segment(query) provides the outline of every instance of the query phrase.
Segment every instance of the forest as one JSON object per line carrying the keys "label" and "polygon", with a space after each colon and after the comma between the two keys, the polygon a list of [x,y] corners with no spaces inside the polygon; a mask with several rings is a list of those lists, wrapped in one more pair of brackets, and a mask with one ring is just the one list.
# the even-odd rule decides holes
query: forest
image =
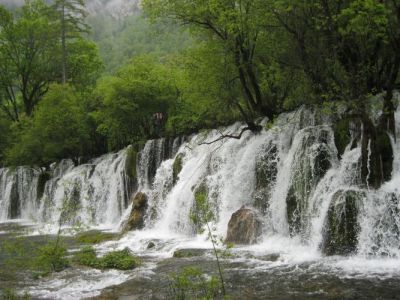
{"label": "forest", "polygon": [[[205,1],[145,0],[127,17],[119,19],[102,14],[88,14],[83,0],[59,0],[49,3],[42,0],[28,0],[19,8],[0,7],[0,164],[4,166],[23,165],[46,166],[63,158],[71,158],[77,161],[122,148],[130,144],[140,147],[145,140],[161,136],[178,136],[238,121],[247,123],[243,130],[260,131],[254,120],[267,116],[271,123],[280,113],[293,110],[303,105],[314,106],[329,114],[344,111],[344,118],[358,120],[364,131],[366,149],[367,140],[371,140],[377,163],[381,163],[383,152],[378,142],[383,132],[394,132],[394,112],[397,105],[392,96],[399,84],[400,50],[400,2],[396,0],[303,1],[299,0],[209,0]],[[378,123],[371,119],[371,110],[382,111]],[[375,181],[380,181],[384,174],[377,174]]]}

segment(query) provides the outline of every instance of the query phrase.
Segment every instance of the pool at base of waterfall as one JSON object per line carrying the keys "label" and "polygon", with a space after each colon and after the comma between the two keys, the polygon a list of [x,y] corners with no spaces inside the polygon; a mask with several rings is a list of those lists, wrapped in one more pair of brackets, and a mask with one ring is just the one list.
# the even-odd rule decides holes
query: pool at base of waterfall
{"label": "pool at base of waterfall", "polygon": [[[339,256],[325,257],[310,247],[303,245],[300,241],[282,236],[269,236],[259,243],[251,246],[236,246],[229,250],[229,255],[221,255],[221,263],[227,293],[231,299],[397,299],[400,282],[400,259],[355,256],[347,257]],[[129,271],[101,270],[73,265],[63,271],[38,278],[34,278],[27,270],[18,269],[18,264],[9,264],[4,251],[0,252],[0,290],[10,289],[17,294],[28,294],[32,299],[175,299],[176,296],[171,289],[172,275],[180,272],[187,267],[198,267],[204,274],[217,276],[217,265],[212,249],[212,245],[204,236],[190,237],[177,235],[166,238],[162,233],[146,230],[129,233],[120,239],[103,242],[94,246],[97,253],[101,254],[111,250],[129,248],[142,260],[142,266]],[[33,245],[41,246],[51,239],[51,235],[38,234],[38,230],[30,224],[16,222],[0,224],[0,241],[3,246],[17,238],[23,241],[26,250]],[[61,240],[71,254],[82,246],[71,236],[63,236]],[[183,255],[173,255],[179,252]]]}

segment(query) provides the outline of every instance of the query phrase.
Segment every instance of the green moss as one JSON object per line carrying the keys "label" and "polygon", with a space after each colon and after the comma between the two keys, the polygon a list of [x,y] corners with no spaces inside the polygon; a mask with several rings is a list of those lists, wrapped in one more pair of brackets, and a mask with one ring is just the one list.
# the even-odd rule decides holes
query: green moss
{"label": "green moss", "polygon": [[194,225],[197,232],[201,232],[204,224],[215,218],[212,212],[208,198],[208,188],[205,182],[203,182],[195,188],[194,195],[194,204],[190,212],[190,218]]}
{"label": "green moss", "polygon": [[206,251],[203,249],[178,249],[173,253],[173,257],[176,258],[185,258],[196,257],[204,255]]}
{"label": "green moss", "polygon": [[382,132],[378,132],[378,135],[376,140],[377,150],[381,157],[382,167],[382,173],[383,181],[388,181],[392,178],[391,177],[393,166],[393,151],[391,141],[388,134],[385,132],[380,131]]}
{"label": "green moss", "polygon": [[98,267],[98,260],[94,248],[90,246],[85,246],[78,252],[74,255],[73,261],[78,264],[81,265],[85,266],[94,267],[94,268]]}
{"label": "green moss", "polygon": [[125,173],[132,179],[136,179],[137,175],[136,173],[137,159],[137,153],[132,146],[131,146],[127,148],[125,166]]}
{"label": "green moss", "polygon": [[183,156],[182,154],[178,154],[175,159],[173,165],[173,184],[174,184],[178,181],[179,177],[179,173],[181,172],[183,165]]}
{"label": "green moss", "polygon": [[346,255],[356,252],[358,241],[358,234],[360,230],[360,227],[358,223],[358,206],[364,196],[364,194],[360,192],[351,190],[345,191],[339,190],[333,197],[328,213],[325,229],[324,240],[322,248],[323,252],[327,255]]}
{"label": "green moss", "polygon": [[337,121],[334,127],[334,138],[335,144],[337,148],[339,158],[344,153],[346,146],[350,143],[351,139],[349,127],[350,125],[350,120],[348,119],[342,119],[342,120]]}
{"label": "green moss", "polygon": [[93,231],[84,232],[79,234],[76,236],[76,240],[80,243],[87,244],[97,244],[106,241],[115,239],[118,236],[114,233],[107,233],[93,230]]}
{"label": "green moss", "polygon": [[129,270],[139,266],[141,262],[138,258],[131,254],[129,249],[120,250],[108,252],[105,256],[98,258],[95,251],[92,246],[86,246],[76,253],[74,257],[74,262],[78,264],[94,268],[103,269],[110,269]]}

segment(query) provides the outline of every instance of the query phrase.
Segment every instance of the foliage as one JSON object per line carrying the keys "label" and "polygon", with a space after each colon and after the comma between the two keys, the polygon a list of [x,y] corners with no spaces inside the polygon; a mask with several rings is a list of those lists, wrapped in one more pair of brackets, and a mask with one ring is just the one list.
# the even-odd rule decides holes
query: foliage
{"label": "foliage", "polygon": [[64,246],[60,245],[56,246],[51,242],[46,245],[39,247],[37,251],[38,251],[37,259],[35,261],[39,269],[43,270],[44,273],[51,272],[58,272],[63,270],[69,266],[69,262],[66,258],[67,250]]}
{"label": "foliage", "polygon": [[97,257],[94,249],[90,246],[86,246],[76,253],[74,257],[74,261],[79,264],[95,268],[104,269],[110,269],[129,270],[139,266],[141,262],[138,258],[132,255],[129,249],[126,249],[108,252],[102,257]]}
{"label": "foliage", "polygon": [[173,298],[178,300],[191,299],[215,299],[219,294],[219,283],[217,278],[213,276],[207,277],[199,268],[193,267],[185,267],[181,273],[171,275],[170,284],[170,291]]}
{"label": "foliage", "polygon": [[17,129],[18,133],[18,139],[14,143],[13,147],[7,152],[7,160],[9,164],[18,165],[25,164],[32,165],[36,164],[43,165],[48,165],[53,162],[65,158],[77,158],[81,156],[85,156],[90,149],[89,122],[88,117],[79,98],[79,94],[70,86],[53,85],[37,109],[34,119],[30,119],[26,118],[22,119]]}
{"label": "foliage", "polygon": [[2,21],[0,25],[0,91],[0,103],[2,108],[11,120],[18,121],[22,111],[29,116],[33,113],[34,108],[46,92],[50,81],[54,80],[55,74],[54,66],[49,58],[56,52],[56,48],[55,33],[49,17],[46,11],[47,7],[44,2],[40,0],[27,2],[19,11],[18,14],[14,15],[7,11],[4,7],[0,6],[0,14],[2,17]]}
{"label": "foliage", "polygon": [[109,76],[102,79],[99,83],[95,92],[94,100],[99,108],[92,114],[98,123],[98,131],[106,136],[108,139],[110,149],[117,149],[144,138],[150,138],[158,135],[155,129],[153,114],[157,113],[161,113],[166,116],[170,104],[177,96],[177,91],[169,69],[164,65],[157,63],[155,58],[151,56],[142,56],[134,59],[131,63],[119,70],[115,76]]}
{"label": "foliage", "polygon": [[98,267],[98,262],[97,258],[96,253],[93,247],[89,246],[85,246],[76,253],[74,254],[73,261],[80,265],[82,265],[95,268]]}

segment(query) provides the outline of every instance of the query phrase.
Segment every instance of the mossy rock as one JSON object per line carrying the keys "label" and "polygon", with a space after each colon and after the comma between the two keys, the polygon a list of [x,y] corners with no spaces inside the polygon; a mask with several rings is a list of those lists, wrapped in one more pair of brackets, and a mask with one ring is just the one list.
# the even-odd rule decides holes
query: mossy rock
{"label": "mossy rock", "polygon": [[300,234],[304,237],[309,223],[307,212],[308,208],[308,198],[319,182],[325,175],[332,165],[332,154],[328,145],[329,132],[325,130],[316,135],[310,135],[303,140],[301,152],[297,153],[293,168],[295,170],[292,176],[286,199],[287,211],[287,218],[289,226],[290,235],[293,236]]}
{"label": "mossy rock", "polygon": [[256,161],[255,175],[256,179],[256,186],[255,191],[253,195],[254,203],[254,207],[264,214],[267,212],[272,191],[275,183],[278,170],[277,166],[279,159],[278,153],[278,149],[276,145],[271,143],[266,146],[266,148],[257,156]]}
{"label": "mossy rock", "polygon": [[204,254],[208,252],[208,250],[206,249],[179,249],[175,251],[174,250],[173,257],[176,258],[187,258],[203,256]]}
{"label": "mossy rock", "polygon": [[380,156],[382,164],[382,171],[383,181],[389,181],[391,178],[393,167],[393,158],[394,160],[392,144],[389,136],[386,132],[380,131],[382,132],[378,132],[378,135],[376,140],[376,144],[378,149],[378,153],[380,153]]}
{"label": "mossy rock", "polygon": [[335,123],[333,130],[334,130],[334,140],[338,153],[339,158],[342,156],[347,146],[351,141],[350,126],[350,121],[347,117],[343,119],[339,120]]}
{"label": "mossy rock", "polygon": [[204,181],[198,185],[194,190],[194,196],[195,202],[194,200],[193,206],[190,211],[190,217],[195,226],[195,231],[197,232],[201,232],[204,224],[202,223],[202,219],[204,218],[200,217],[205,211],[210,212],[208,195],[209,191],[205,181]]}
{"label": "mossy rock", "polygon": [[182,155],[181,153],[177,155],[173,163],[173,184],[175,185],[179,178],[179,175],[182,169],[183,165],[183,153]]}
{"label": "mossy rock", "polygon": [[18,185],[16,181],[15,180],[12,184],[10,196],[10,204],[9,208],[8,217],[11,219],[15,219],[19,217],[21,213],[20,211],[21,207],[20,208],[21,205],[19,197],[18,189]]}
{"label": "mossy rock", "polygon": [[117,239],[118,235],[119,234],[113,233],[109,233],[96,230],[93,230],[89,231],[80,233],[76,236],[76,240],[81,243],[86,244],[96,244],[111,240],[113,240]]}
{"label": "mossy rock", "polygon": [[45,190],[45,186],[47,181],[50,180],[51,176],[49,172],[43,171],[45,172],[41,172],[39,175],[37,186],[37,202],[38,200],[39,202],[43,195]]}
{"label": "mossy rock", "polygon": [[132,202],[133,202],[132,208],[130,216],[126,222],[123,227],[123,232],[126,232],[131,230],[142,229],[144,226],[145,215],[148,207],[148,200],[147,195],[141,192],[138,192],[133,198]]}
{"label": "mossy rock", "polygon": [[324,237],[322,247],[322,252],[326,255],[348,255],[353,253],[356,251],[358,243],[358,235],[360,231],[360,226],[358,223],[359,204],[365,196],[363,192],[352,190],[338,190],[333,196],[328,212],[324,228]]}
{"label": "mossy rock", "polygon": [[126,151],[125,171],[126,175],[130,178],[132,179],[136,179],[137,177],[136,166],[137,168],[137,153],[132,146],[129,146]]}

